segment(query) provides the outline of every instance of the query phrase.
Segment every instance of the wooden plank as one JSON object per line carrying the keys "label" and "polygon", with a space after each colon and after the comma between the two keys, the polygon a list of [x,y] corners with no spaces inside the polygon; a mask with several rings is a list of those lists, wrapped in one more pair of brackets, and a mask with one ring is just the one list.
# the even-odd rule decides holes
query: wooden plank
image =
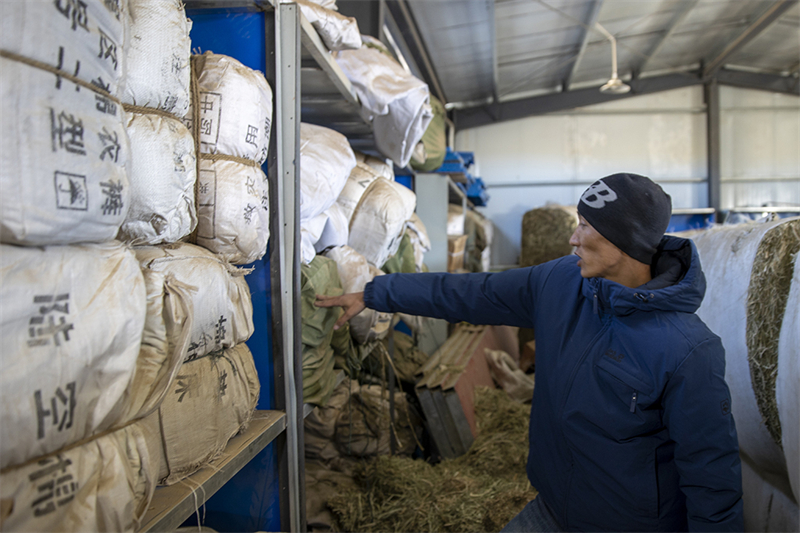
{"label": "wooden plank", "polygon": [[169,486],[157,487],[149,508],[142,522],[141,532],[156,531],[172,531],[179,527],[195,510],[196,506],[201,505],[229,480],[246,464],[279,435],[285,428],[285,414],[281,411],[256,411],[246,431],[232,438],[222,454],[212,465],[202,468],[191,476],[184,482]]}

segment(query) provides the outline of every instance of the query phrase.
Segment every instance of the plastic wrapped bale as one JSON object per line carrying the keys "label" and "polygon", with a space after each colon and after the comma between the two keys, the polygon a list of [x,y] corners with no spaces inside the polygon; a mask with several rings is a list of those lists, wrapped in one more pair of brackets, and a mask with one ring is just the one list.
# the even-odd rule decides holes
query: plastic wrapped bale
{"label": "plastic wrapped bale", "polygon": [[317,253],[320,253],[330,248],[346,245],[349,237],[349,220],[339,204],[335,203],[323,214],[327,215],[327,220],[319,239],[314,246]]}
{"label": "plastic wrapped bale", "polygon": [[[117,97],[125,70],[123,49],[127,1],[83,0],[58,2],[35,1],[0,1],[0,48],[4,51],[26,57],[60,69],[88,83],[98,84]],[[10,78],[27,90],[31,87],[2,65],[3,78]],[[46,87],[52,87],[54,80],[52,74],[47,74]],[[55,78],[55,86],[62,86],[65,80],[61,78]],[[63,89],[74,90],[73,84],[66,84]],[[10,115],[3,111],[4,124]],[[98,100],[99,105],[107,105],[108,102]],[[21,111],[28,112],[27,107],[21,107]]]}
{"label": "plastic wrapped bale", "polygon": [[303,359],[303,386],[304,402],[319,405],[326,404],[335,386],[334,359],[336,355],[332,346],[334,333],[340,336],[349,336],[349,326],[345,326],[334,332],[333,327],[342,312],[340,308],[324,308],[315,306],[316,295],[335,296],[343,294],[336,263],[327,257],[317,256],[307,265],[301,265],[301,303]]}
{"label": "plastic wrapped bale", "polygon": [[446,154],[447,143],[446,124],[446,111],[443,104],[435,97],[431,96],[430,101],[433,117],[420,141],[423,145],[425,150],[425,158],[412,157],[410,162],[413,169],[422,172],[429,172],[439,168],[443,164]]}
{"label": "plastic wrapped bale", "polygon": [[206,52],[192,57],[197,78],[199,97],[198,111],[191,108],[184,120],[192,131],[196,114],[200,122],[198,126],[200,152],[206,154],[222,154],[255,161],[259,166],[266,161],[272,120],[272,90],[261,72],[250,69],[231,57]]}
{"label": "plastic wrapped bale", "polygon": [[196,191],[198,220],[196,235],[197,244],[220,255],[233,264],[249,264],[265,256],[269,235],[269,188],[266,176],[259,166],[234,161],[201,159]]}
{"label": "plastic wrapped bale", "polygon": [[796,362],[800,356],[797,316],[799,289],[792,287],[793,279],[797,279],[796,256],[800,250],[800,218],[769,222],[716,227],[693,236],[705,274],[707,285],[705,297],[697,314],[722,341],[726,354],[726,380],[731,392],[731,411],[736,422],[740,451],[749,458],[758,474],[770,473],[792,484],[793,492],[798,489],[797,455],[789,456],[799,445],[797,400],[800,366]]}
{"label": "plastic wrapped bale", "polygon": [[[36,246],[112,240],[116,235],[129,207],[129,182],[126,167],[129,156],[129,144],[124,125],[122,107],[96,92],[40,69],[2,57],[0,61],[0,108],[3,119],[2,139],[3,149],[0,154],[0,241],[7,243]],[[10,5],[39,6],[42,2],[11,2]],[[4,33],[8,18],[3,18]],[[47,6],[58,14],[52,3]],[[4,10],[9,3],[1,2]]]}
{"label": "plastic wrapped bale", "polygon": [[356,18],[343,16],[336,11],[321,6],[309,0],[298,0],[297,2],[304,16],[317,32],[329,50],[334,51],[361,48],[361,38]]}
{"label": "plastic wrapped bale", "polygon": [[[366,258],[348,246],[343,246],[329,249],[324,255],[335,262],[344,294],[363,291],[366,284],[376,277],[384,273],[368,263]],[[371,309],[364,309],[362,312],[350,319],[350,332],[356,342],[362,345],[386,336],[391,321],[391,314],[378,312]]]}
{"label": "plastic wrapped bale", "polygon": [[338,198],[351,172],[356,165],[355,156],[346,138],[341,134],[331,129],[302,122],[300,130],[300,222],[313,218],[326,211]]}
{"label": "plastic wrapped bale", "polygon": [[122,100],[128,104],[159,109],[182,118],[188,112],[190,101],[190,79],[191,43],[189,35],[193,23],[186,18],[182,1],[177,0],[128,0],[129,24],[125,46],[126,74]]}
{"label": "plastic wrapped bale", "polygon": [[520,263],[521,267],[533,266],[547,262],[572,253],[574,248],[569,244],[569,240],[578,223],[577,208],[572,206],[551,205],[531,210],[525,213],[522,220],[522,237]]}
{"label": "plastic wrapped bale", "polygon": [[362,45],[360,49],[335,52],[335,59],[350,81],[362,105],[362,115],[367,117],[372,121],[376,145],[379,151],[391,159],[400,168],[408,166],[413,150],[422,137],[433,116],[429,100],[429,90],[426,84],[405,71],[399,63],[374,48]]}
{"label": "plastic wrapped bale", "polygon": [[351,219],[348,245],[366,257],[367,261],[375,266],[381,265],[396,252],[403,234],[405,223],[413,214],[416,204],[416,195],[404,186],[379,177],[370,184],[357,205]]}
{"label": "plastic wrapped bale", "polygon": [[0,357],[3,368],[0,387],[0,427],[5,428],[0,434],[0,469],[12,466],[57,450],[125,422],[122,418],[132,409],[130,388],[134,383],[146,313],[145,284],[134,255],[116,241],[102,244],[25,248],[3,245],[0,260],[2,276],[0,304],[0,334],[5,342]]}
{"label": "plastic wrapped bale", "polygon": [[83,444],[3,472],[0,476],[0,497],[3,503],[0,520],[4,531],[84,531],[133,532],[140,528],[141,520],[148,508],[157,482],[157,451],[150,448],[150,439],[142,425],[136,423]]}
{"label": "plastic wrapped bale", "polygon": [[[182,343],[183,326],[188,314],[191,318],[191,326],[187,348],[182,355],[184,361],[192,360],[222,349],[231,348],[246,341],[253,334],[252,306],[249,288],[244,278],[245,271],[235,268],[210,252],[198,246],[182,243],[155,247],[141,247],[134,250],[154,299],[161,293],[163,299],[162,316],[153,315],[148,317],[147,331],[151,332],[151,342],[174,347]],[[185,305],[180,305],[174,294],[177,288],[191,300]]]}
{"label": "plastic wrapped bale", "polygon": [[410,232],[406,229],[396,252],[382,265],[381,269],[385,274],[398,273],[414,273],[417,271],[416,267],[414,250],[411,241]]}
{"label": "plastic wrapped bale", "polygon": [[211,462],[221,454],[230,439],[246,427],[251,419],[258,400],[260,385],[252,354],[244,343],[234,347],[212,353],[184,363],[170,391],[156,413],[150,416],[158,416],[161,429],[161,438],[165,462],[159,475],[161,483],[169,485],[178,482]]}
{"label": "plastic wrapped bale", "polygon": [[431,250],[431,245],[427,230],[424,224],[415,212],[410,219],[406,223],[407,232],[413,249],[416,269],[417,273],[425,271],[423,264],[424,258],[424,254]]}
{"label": "plastic wrapped bale", "polygon": [[382,176],[375,169],[362,162],[358,162],[351,172],[345,184],[336,201],[337,204],[345,215],[349,223],[358,204],[367,188],[377,179]]}
{"label": "plastic wrapped bale", "polygon": [[127,113],[127,132],[131,143],[130,173],[130,208],[120,230],[120,238],[133,244],[158,244],[175,242],[191,233],[197,225],[194,194],[197,171],[194,141],[190,132],[179,120],[155,114]]}

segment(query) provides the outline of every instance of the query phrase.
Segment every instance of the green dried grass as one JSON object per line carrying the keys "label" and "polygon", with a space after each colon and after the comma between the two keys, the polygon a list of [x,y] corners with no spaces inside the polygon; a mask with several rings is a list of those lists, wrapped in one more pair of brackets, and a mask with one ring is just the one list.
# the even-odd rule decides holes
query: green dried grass
{"label": "green dried grass", "polygon": [[537,494],[526,479],[525,462],[527,456],[529,407],[513,402],[503,390],[476,389],[476,414],[480,433],[467,454],[454,460],[446,460],[436,465],[408,458],[383,456],[361,464],[355,471],[360,490],[351,490],[330,499],[328,504],[344,531],[384,532],[429,531],[498,531]]}

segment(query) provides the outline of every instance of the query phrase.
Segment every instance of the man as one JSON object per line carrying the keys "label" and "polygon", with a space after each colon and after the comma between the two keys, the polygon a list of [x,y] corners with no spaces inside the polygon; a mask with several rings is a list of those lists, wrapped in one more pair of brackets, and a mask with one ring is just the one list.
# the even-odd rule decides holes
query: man
{"label": "man", "polygon": [[664,235],[671,215],[671,198],[649,178],[633,174],[613,174],[594,183],[578,201],[579,224],[570,240],[576,254],[537,266],[490,274],[399,274],[377,277],[362,292],[335,298],[317,297],[319,306],[342,305],[345,309],[340,325],[366,306],[383,312],[400,312],[479,324],[501,324],[534,328],[537,336],[537,377],[531,412],[527,476],[540,495],[506,526],[506,531],[742,531],[741,468],[728,388],[724,380],[724,351],[720,341],[695,314],[705,293],[705,280],[693,242]]}

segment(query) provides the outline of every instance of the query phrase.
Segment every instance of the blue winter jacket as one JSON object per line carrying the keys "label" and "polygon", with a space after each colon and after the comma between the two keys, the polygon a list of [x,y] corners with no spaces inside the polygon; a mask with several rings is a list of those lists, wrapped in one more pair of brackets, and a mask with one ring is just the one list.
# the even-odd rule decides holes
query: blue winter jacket
{"label": "blue winter jacket", "polygon": [[502,324],[536,329],[536,384],[530,418],[530,448],[527,467],[529,479],[567,531],[743,531],[741,469],[729,391],[724,379],[724,350],[719,340],[696,315],[707,285],[692,241],[665,236],[653,261],[654,280],[634,290],[601,278],[582,279],[575,255],[534,267],[480,274],[395,274],[378,277],[364,288],[364,301],[369,308],[481,324]]}

